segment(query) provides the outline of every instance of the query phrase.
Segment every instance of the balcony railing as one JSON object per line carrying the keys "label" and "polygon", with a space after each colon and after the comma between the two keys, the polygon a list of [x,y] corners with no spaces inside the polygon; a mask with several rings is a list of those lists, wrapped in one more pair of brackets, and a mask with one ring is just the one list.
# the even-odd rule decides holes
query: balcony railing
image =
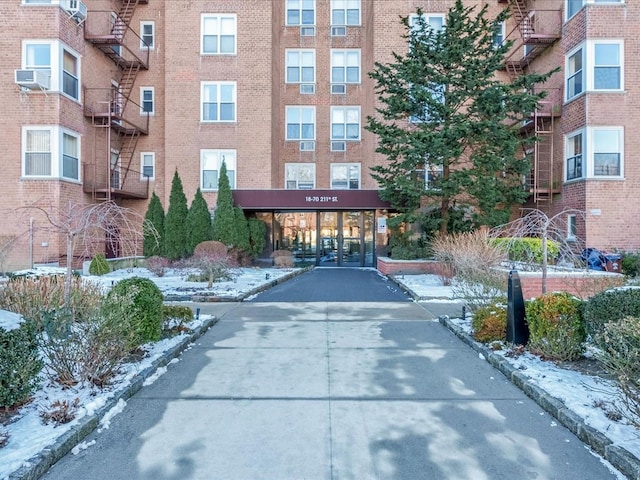
{"label": "balcony railing", "polygon": [[516,64],[521,67],[525,66],[545,49],[561,37],[562,23],[562,12],[559,10],[532,10],[513,28],[506,37],[506,41],[513,41],[512,47],[507,54],[505,59],[506,63]]}
{"label": "balcony railing", "polygon": [[89,164],[83,164],[83,189],[85,193],[89,193],[96,197],[112,198],[145,199],[149,198],[149,178],[140,172],[123,167],[108,168],[103,165]]}
{"label": "balcony railing", "polygon": [[142,107],[137,103],[124,96],[117,88],[112,87],[110,88],[84,88],[84,113],[87,118],[92,118],[95,124],[109,125],[116,130],[126,134],[132,134],[138,132],[142,134],[148,134],[149,128],[149,115],[142,112]]}

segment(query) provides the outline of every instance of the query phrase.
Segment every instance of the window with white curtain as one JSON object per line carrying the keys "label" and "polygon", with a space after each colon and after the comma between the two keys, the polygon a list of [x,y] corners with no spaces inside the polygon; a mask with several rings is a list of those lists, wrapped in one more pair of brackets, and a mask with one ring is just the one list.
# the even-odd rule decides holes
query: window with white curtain
{"label": "window with white curtain", "polygon": [[236,150],[229,150],[207,149],[201,151],[201,190],[206,191],[218,190],[218,186],[220,175],[220,170],[224,162],[227,175],[229,181],[230,189],[236,189]]}
{"label": "window with white curtain", "polygon": [[206,55],[227,54],[225,55],[236,54],[237,18],[236,14],[203,14],[201,18],[201,54]]}

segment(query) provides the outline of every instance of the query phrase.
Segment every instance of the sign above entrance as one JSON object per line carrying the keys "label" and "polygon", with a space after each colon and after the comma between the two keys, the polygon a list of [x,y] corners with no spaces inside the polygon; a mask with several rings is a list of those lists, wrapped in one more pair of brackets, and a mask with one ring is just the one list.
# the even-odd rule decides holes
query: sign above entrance
{"label": "sign above entrance", "polygon": [[380,199],[379,195],[377,190],[289,190],[284,189],[280,190],[233,190],[234,204],[246,210],[300,209],[330,210],[343,209],[390,209],[390,204]]}

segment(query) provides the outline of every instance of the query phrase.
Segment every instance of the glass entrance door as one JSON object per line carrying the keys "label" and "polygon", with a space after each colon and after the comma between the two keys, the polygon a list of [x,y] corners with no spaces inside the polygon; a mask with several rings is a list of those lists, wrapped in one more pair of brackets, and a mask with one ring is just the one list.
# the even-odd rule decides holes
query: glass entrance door
{"label": "glass entrance door", "polygon": [[317,263],[322,266],[352,266],[356,267],[373,266],[373,242],[374,236],[373,211],[345,211],[343,212],[319,212],[318,218],[319,222],[318,257]]}

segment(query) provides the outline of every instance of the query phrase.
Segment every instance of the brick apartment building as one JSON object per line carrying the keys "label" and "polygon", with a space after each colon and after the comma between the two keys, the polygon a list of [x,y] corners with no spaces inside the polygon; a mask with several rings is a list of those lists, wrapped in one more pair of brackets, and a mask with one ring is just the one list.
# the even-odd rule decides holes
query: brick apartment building
{"label": "brick apartment building", "polygon": [[[375,152],[376,138],[363,128],[366,117],[375,113],[374,85],[367,75],[376,61],[391,62],[391,52],[405,49],[399,18],[422,8],[435,29],[439,27],[454,0],[1,0],[0,17],[3,21],[0,96],[4,109],[0,147],[4,179],[0,216],[4,237],[17,237],[4,265],[9,270],[35,263],[58,261],[64,256],[64,239],[51,232],[41,212],[19,208],[29,205],[56,206],[112,200],[143,213],[154,190],[167,209],[172,177],[177,169],[190,202],[199,186],[211,208],[215,205],[219,167],[226,162],[236,204],[267,223],[269,249],[287,248],[318,264],[372,266],[386,243],[385,220],[389,207],[379,199],[369,168],[385,160]],[[640,249],[640,226],[636,220],[640,195],[640,136],[633,132],[640,119],[640,3],[627,0],[467,0],[468,5],[488,3],[492,14],[509,7],[513,16],[496,36],[516,40],[502,73],[505,80],[527,69],[541,71],[561,67],[544,88],[550,92],[547,100],[522,127],[523,134],[538,133],[542,139],[531,153],[535,164],[524,185],[531,193],[529,205],[543,209],[553,215],[571,207],[585,214],[565,214],[566,236],[584,238],[587,245],[603,249]]]}

